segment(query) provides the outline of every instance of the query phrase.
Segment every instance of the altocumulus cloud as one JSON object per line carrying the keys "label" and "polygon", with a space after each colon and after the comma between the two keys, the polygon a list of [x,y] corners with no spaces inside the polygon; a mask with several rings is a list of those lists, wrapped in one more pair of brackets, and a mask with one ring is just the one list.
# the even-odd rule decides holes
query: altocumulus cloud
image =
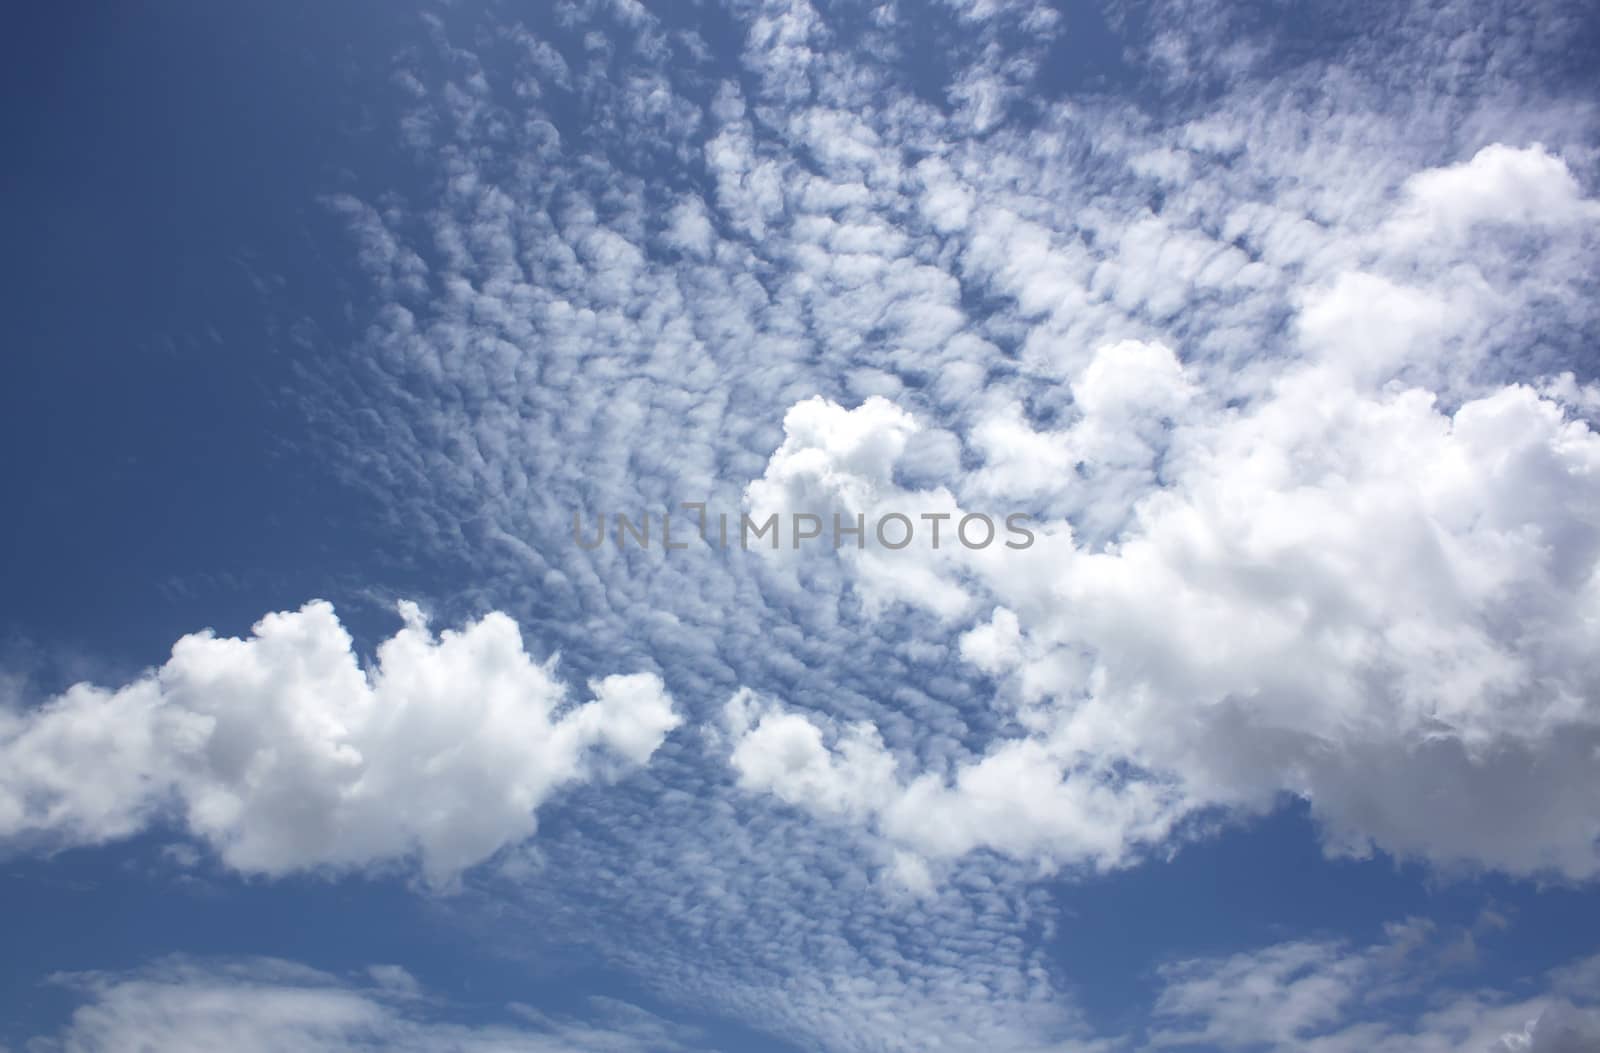
{"label": "altocumulus cloud", "polygon": [[415,855],[429,883],[447,884],[463,869],[534,833],[537,807],[559,789],[623,766],[644,765],[680,719],[656,675],[612,675],[589,683],[592,701],[569,707],[552,661],[538,664],[526,653],[517,623],[499,612],[434,637],[416,604],[399,605],[406,626],[378,647],[374,669],[364,670],[330,603],[315,600],[297,611],[267,614],[244,640],[197,632],[178,641],[164,666],[115,691],[80,683],[31,711],[0,710],[0,837],[36,837],[48,844],[92,843],[127,836],[172,811],[232,869],[266,875],[319,867],[349,868]]}

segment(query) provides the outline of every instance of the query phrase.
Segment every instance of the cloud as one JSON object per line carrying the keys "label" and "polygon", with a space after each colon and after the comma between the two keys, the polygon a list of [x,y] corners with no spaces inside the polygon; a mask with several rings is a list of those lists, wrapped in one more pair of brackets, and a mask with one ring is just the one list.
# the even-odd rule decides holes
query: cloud
{"label": "cloud", "polygon": [[[1316,29],[1202,0],[1119,6],[1111,15],[1120,80],[1071,92],[1078,70],[1029,3],[858,9],[797,1],[754,4],[693,26],[581,3],[529,31],[459,5],[433,22],[433,42],[400,60],[417,82],[399,129],[431,135],[414,172],[361,172],[369,208],[336,202],[370,286],[363,339],[304,364],[314,448],[402,523],[395,544],[440,573],[440,603],[509,611],[580,671],[657,667],[692,724],[721,732],[658,753],[646,778],[561,802],[575,817],[480,876],[497,935],[509,901],[526,911],[517,942],[552,925],[662,990],[826,1049],[1031,1048],[1091,1041],[1068,994],[1075,970],[1093,968],[1037,875],[1053,866],[1114,867],[1169,851],[1196,814],[1247,815],[1307,796],[1338,851],[1387,850],[1439,862],[1581,876],[1593,868],[1591,673],[1580,644],[1587,616],[1592,382],[1594,102],[1555,70],[1584,16],[1578,5],[1369,4],[1317,12]],[[941,552],[579,551],[569,537],[572,514],[659,513],[686,499],[735,510],[748,498],[764,507],[802,500],[993,511],[1020,501],[1045,524],[1026,560]],[[745,688],[742,724],[723,710]]]}
{"label": "cloud", "polygon": [[42,1053],[97,1053],[135,1049],[158,1049],[175,1053],[201,1053],[226,1048],[246,1053],[289,1050],[323,1053],[381,1049],[421,1053],[624,1053],[705,1049],[704,1036],[631,1006],[605,999],[589,999],[589,1019],[552,1018],[519,1005],[505,1007],[503,1024],[459,1024],[449,1022],[439,1003],[398,966],[374,966],[367,984],[278,959],[220,960],[174,957],[130,972],[59,974],[53,981],[74,991],[82,1001],[58,1034],[34,1038],[26,1048]]}
{"label": "cloud", "polygon": [[538,665],[526,654],[516,622],[497,612],[435,638],[416,604],[401,603],[405,627],[378,647],[374,668],[364,671],[330,603],[315,600],[297,611],[268,614],[245,640],[195,633],[178,641],[164,666],[115,691],[80,683],[34,709],[0,712],[0,836],[52,845],[94,843],[127,836],[170,814],[239,872],[274,875],[310,868],[351,868],[414,856],[428,882],[442,885],[503,847],[534,834],[537,809],[560,788],[604,775],[609,754],[617,767],[644,765],[680,719],[655,674],[614,675],[590,682],[593,702],[568,707],[553,661]]}
{"label": "cloud", "polygon": [[[1600,1038],[1600,1012],[1591,989],[1577,988],[1572,979],[1595,968],[1594,960],[1581,961],[1545,976],[1537,994],[1483,989],[1442,990],[1439,980],[1448,967],[1451,942],[1469,934],[1438,930],[1430,923],[1416,919],[1387,926],[1384,939],[1363,948],[1333,941],[1292,941],[1222,957],[1175,961],[1161,968],[1162,987],[1155,1003],[1146,1049],[1311,1050],[1320,1053],[1444,1053],[1463,1050],[1484,1053],[1550,1053],[1591,1049]],[[1419,1004],[1417,993],[1430,992]]]}
{"label": "cloud", "polygon": [[[1473,932],[1411,919],[1385,926],[1382,938],[1365,946],[1336,941],[1291,941],[1217,957],[1173,961],[1161,966],[1148,1026],[1141,1035],[1081,1036],[1039,1046],[1014,1033],[1005,1049],[1088,1053],[1172,1049],[1243,1050],[1310,1050],[1316,1053],[1583,1053],[1600,1037],[1600,1010],[1591,987],[1600,959],[1583,959],[1552,971],[1515,992],[1458,985],[1417,998],[1457,965],[1453,949]],[[290,961],[268,958],[205,958],[179,955],[125,971],[56,973],[49,982],[71,993],[75,1006],[59,1030],[30,1038],[26,1048],[37,1053],[78,1053],[149,1048],[184,1053],[228,1046],[242,1051],[295,1049],[319,1053],[380,1049],[421,1053],[511,1051],[518,1053],[669,1053],[710,1048],[706,1034],[621,1001],[596,997],[581,1000],[581,1011],[553,1014],[512,1002],[469,1023],[458,1022],[459,1009],[397,965],[375,965],[348,975],[336,975]],[[951,1048],[970,1048],[957,1030]]]}
{"label": "cloud", "polygon": [[[1600,741],[1599,674],[1585,632],[1600,604],[1600,439],[1564,405],[1524,386],[1508,386],[1446,412],[1422,389],[1363,391],[1340,377],[1341,368],[1314,362],[1288,374],[1251,411],[1182,418],[1167,438],[1166,487],[1148,489],[1131,507],[1131,525],[1107,548],[1058,547],[1019,574],[970,560],[959,568],[963,601],[978,590],[1001,606],[962,639],[963,652],[987,672],[1014,676],[1039,728],[1032,737],[993,744],[981,760],[960,766],[950,789],[937,773],[914,775],[899,789],[874,727],[858,724],[841,736],[836,755],[803,716],[738,717],[732,759],[744,782],[825,811],[876,815],[885,828],[918,843],[924,823],[944,853],[984,845],[1119,862],[1129,841],[1159,840],[1184,815],[1218,805],[1264,810],[1281,791],[1303,795],[1327,824],[1331,847],[1360,854],[1371,844],[1400,855],[1586,878],[1600,871],[1596,822],[1588,803]],[[891,473],[884,464],[856,476],[845,457],[821,457],[806,472],[841,494],[860,493]],[[786,442],[767,477],[793,480],[799,458]],[[1093,466],[1102,458],[1076,441],[1081,422],[1056,440]],[[898,593],[945,614],[950,608],[926,590]],[[1092,400],[1082,413],[1091,429],[1102,408]]]}
{"label": "cloud", "polygon": [[906,777],[870,722],[823,730],[818,721],[741,693],[729,701],[724,716],[732,746],[730,760],[744,789],[771,792],[784,801],[820,814],[868,822],[902,850],[895,865],[906,868],[914,891],[926,885],[918,858],[949,859],[983,847],[1027,861],[1043,856],[1056,866],[1086,864],[1106,868],[1128,862],[1136,845],[1158,842],[1168,834],[1176,816],[1171,791],[1152,781],[1133,781],[1115,770],[1115,763],[1086,756],[1067,758],[1053,753],[1045,742],[1022,738],[999,745],[979,760],[959,766],[951,779],[930,771]]}
{"label": "cloud", "polygon": [[1395,222],[1395,233],[1408,238],[1431,236],[1459,241],[1480,225],[1557,227],[1600,220],[1600,203],[1586,199],[1576,178],[1562,159],[1537,143],[1521,149],[1496,142],[1485,147],[1465,162],[1422,172],[1407,180],[1403,188],[1406,203]]}
{"label": "cloud", "polygon": [[[1555,387],[1464,383],[1442,392],[1407,378],[1434,378],[1458,340],[1476,341],[1489,322],[1458,310],[1437,290],[1347,270],[1303,297],[1289,354],[1250,397],[1220,402],[1165,346],[1132,341],[1099,347],[1070,381],[1070,425],[1036,432],[1012,404],[995,407],[973,432],[986,463],[915,497],[957,511],[970,494],[1015,505],[1047,498],[1061,519],[1039,524],[1053,543],[1005,561],[906,550],[888,575],[870,554],[846,559],[864,596],[907,603],[953,618],[981,600],[996,618],[963,636],[963,649],[985,672],[1012,677],[1034,725],[1029,737],[994,742],[951,774],[911,772],[897,784],[873,726],[858,724],[840,738],[837,757],[800,716],[772,714],[739,732],[731,755],[744,783],[826,812],[838,812],[837,786],[854,787],[852,808],[897,841],[941,856],[981,847],[1108,864],[1139,857],[1129,846],[1159,842],[1184,818],[1215,806],[1265,811],[1282,792],[1303,796],[1326,826],[1329,849],[1363,855],[1373,847],[1401,856],[1582,879],[1600,874],[1600,823],[1588,801],[1600,754],[1600,670],[1586,632],[1600,610],[1600,437]],[[852,508],[913,500],[888,480],[921,424],[881,398],[850,411],[812,401],[790,411],[783,442],[748,495],[760,507],[807,507],[821,489]],[[1430,227],[1455,236],[1466,215],[1489,218],[1486,204],[1457,186],[1480,178],[1571,181],[1560,161],[1536,148],[1486,151],[1464,166],[1411,179],[1412,201],[1444,202]],[[1525,227],[1533,220],[1515,194],[1497,221]],[[1566,204],[1576,218],[1592,211],[1584,200]]]}

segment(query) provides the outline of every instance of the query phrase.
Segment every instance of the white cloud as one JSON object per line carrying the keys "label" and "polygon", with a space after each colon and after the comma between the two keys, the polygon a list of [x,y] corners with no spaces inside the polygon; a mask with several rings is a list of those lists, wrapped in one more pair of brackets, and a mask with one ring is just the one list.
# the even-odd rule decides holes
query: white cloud
{"label": "white cloud", "polygon": [[[1370,843],[1400,855],[1586,878],[1600,871],[1589,791],[1598,771],[1600,673],[1585,631],[1600,603],[1600,439],[1562,405],[1523,386],[1506,387],[1445,413],[1425,390],[1363,391],[1316,361],[1290,372],[1250,411],[1184,417],[1168,441],[1167,488],[1147,488],[1133,508],[1133,524],[1106,550],[1062,549],[1018,574],[968,561],[961,578],[969,590],[978,578],[1001,605],[994,619],[963,637],[963,653],[987,672],[1016,672],[1024,698],[1052,703],[1034,737],[996,743],[947,783],[935,772],[896,780],[871,727],[851,728],[833,754],[804,716],[773,716],[737,730],[733,756],[745,783],[822,810],[873,816],[889,836],[942,856],[980,846],[1111,863],[1125,861],[1129,844],[1159,840],[1182,816],[1215,805],[1266,809],[1281,791],[1303,795],[1327,824],[1332,847],[1362,853]],[[871,493],[892,471],[877,458],[859,475],[825,442],[796,451],[794,431],[759,487],[801,476],[841,494]],[[1080,423],[1061,439],[1087,462],[1127,460],[1121,448],[1079,442]],[[1100,356],[1079,390],[1088,395],[1114,361],[1143,376],[1138,358]],[[1085,423],[1109,411],[1099,394],[1082,399]],[[944,582],[938,571],[913,568],[900,581]],[[928,584],[899,596],[939,608]],[[1126,422],[1114,432],[1125,442],[1143,442]],[[895,555],[937,567],[923,550]],[[881,589],[882,578],[863,573],[863,587]]]}
{"label": "white cloud", "polygon": [[725,710],[727,729],[734,742],[731,761],[745,786],[770,791],[789,803],[802,804],[829,814],[867,816],[894,792],[894,764],[871,725],[857,724],[841,730],[833,747],[824,743],[822,731],[805,717],[765,707],[747,692],[741,692],[730,699]]}
{"label": "white cloud", "polygon": [[1582,961],[1545,977],[1536,994],[1480,989],[1437,990],[1416,1009],[1412,1001],[1417,991],[1434,989],[1450,966],[1452,952],[1471,937],[1470,931],[1438,930],[1428,922],[1415,920],[1388,925],[1384,940],[1362,948],[1331,941],[1289,942],[1226,956],[1173,962],[1161,968],[1162,987],[1155,1004],[1147,1048],[1272,1051],[1307,1050],[1319,1053],[1566,1053],[1593,1049],[1600,1040],[1600,1011],[1592,990],[1574,987],[1573,977],[1594,971],[1595,960]]}
{"label": "white cloud", "polygon": [[274,959],[212,960],[179,957],[130,972],[61,974],[53,980],[77,992],[83,1001],[59,1033],[32,1039],[27,1048],[43,1053],[110,1053],[125,1050],[161,1050],[165,1053],[210,1053],[221,1048],[247,1053],[293,1050],[308,1053],[351,1053],[358,1050],[391,1050],[421,1053],[635,1053],[705,1049],[703,1036],[628,1005],[605,999],[589,999],[590,1020],[556,1019],[515,1004],[504,1008],[505,1023],[468,1025],[445,1022],[437,1001],[396,965],[369,969],[373,983],[361,984],[291,962]]}
{"label": "white cloud", "polygon": [[[739,684],[752,687],[745,753],[662,750],[648,779],[573,803],[586,821],[539,838],[537,858],[494,889],[495,918],[519,895],[532,928],[559,902],[583,941],[667,991],[825,1049],[1043,1048],[1084,1039],[1049,932],[1070,925],[1031,881],[1045,862],[1127,863],[1199,807],[1268,808],[1282,789],[1309,796],[1337,846],[1585,873],[1591,740],[1582,703],[1587,438],[1554,418],[1593,416],[1591,228],[1562,186],[1593,184],[1594,103],[1530,79],[1578,8],[1408,4],[1372,10],[1387,32],[1336,34],[1338,48],[1276,48],[1273,31],[1208,0],[1153,4],[1115,27],[1181,27],[1118,43],[1142,94],[1059,93],[1061,65],[1015,5],[981,3],[958,25],[939,5],[862,17],[800,0],[731,11],[740,67],[667,63],[631,41],[664,32],[608,25],[605,6],[564,8],[571,95],[550,109],[505,90],[513,77],[563,92],[540,63],[486,71],[496,90],[472,95],[476,62],[440,37],[447,64],[408,60],[425,86],[411,124],[437,132],[417,180],[367,173],[380,209],[347,210],[378,297],[359,354],[322,356],[321,431],[356,482],[407,524],[403,544],[474,570],[450,583],[480,607],[514,610],[544,638],[603,667],[654,659],[694,721],[715,726]],[[574,551],[571,512],[657,511],[689,498],[737,508],[750,482],[758,500],[914,500],[926,511],[1032,502],[1052,523],[1024,562],[869,551],[860,556]],[[1494,197],[1411,180],[1464,165],[1520,171],[1493,184],[1556,195],[1557,222],[1482,219]],[[454,8],[448,38],[480,47],[482,20]],[[406,286],[407,247],[426,264],[427,295]],[[574,42],[612,36],[605,65]],[[887,476],[877,443],[901,443]],[[395,247],[361,229],[376,216]]]}
{"label": "white cloud", "polygon": [[732,743],[731,762],[746,790],[771,792],[784,801],[826,815],[868,822],[899,848],[894,865],[916,875],[915,886],[924,884],[919,857],[946,860],[983,847],[1026,861],[1042,857],[1053,865],[1087,865],[1104,868],[1127,862],[1135,847],[1164,839],[1178,814],[1169,792],[1153,781],[1130,781],[1111,764],[1088,756],[1064,756],[1041,740],[1019,739],[999,744],[981,759],[960,765],[949,779],[936,772],[901,776],[898,763],[870,724],[860,723],[826,731],[818,721],[741,693],[728,702],[725,725]]}
{"label": "white cloud", "polygon": [[1439,237],[1459,240],[1480,225],[1554,227],[1600,220],[1600,203],[1585,199],[1581,187],[1563,160],[1538,143],[1522,149],[1496,142],[1481,149],[1468,161],[1419,173],[1404,184],[1405,206],[1395,221],[1396,233],[1406,237]]}
{"label": "white cloud", "polygon": [[415,856],[427,880],[438,885],[535,830],[537,808],[559,788],[596,777],[607,750],[625,765],[643,765],[680,720],[654,674],[615,675],[590,683],[594,701],[569,707],[552,662],[537,664],[526,654],[516,622],[498,612],[435,638],[415,604],[400,604],[406,627],[378,647],[374,668],[364,671],[330,604],[318,600],[295,612],[269,613],[244,640],[197,633],[180,639],[163,667],[115,691],[80,683],[34,709],[0,711],[0,837],[42,839],[48,844],[92,843],[125,836],[171,812],[229,866],[248,873],[279,874],[303,868],[357,866]]}
{"label": "white cloud", "polygon": [[[1365,271],[1343,271],[1303,299],[1293,350],[1250,396],[1225,405],[1164,346],[1130,341],[1100,347],[1070,379],[1073,421],[1059,432],[1036,433],[1012,404],[990,411],[973,433],[987,463],[915,497],[956,507],[969,492],[1000,503],[1050,499],[1057,542],[1004,563],[914,549],[894,554],[892,580],[867,556],[846,554],[865,596],[922,605],[953,618],[982,596],[1001,612],[963,637],[963,651],[989,673],[1013,672],[1023,701],[1042,702],[1028,737],[996,741],[951,769],[889,778],[871,726],[852,728],[832,754],[801,716],[769,718],[809,753],[795,773],[758,764],[763,723],[733,747],[744,783],[835,813],[838,785],[876,787],[854,811],[899,843],[941,857],[980,847],[1060,861],[1127,862],[1132,847],[1159,841],[1184,817],[1215,806],[1267,810],[1282,792],[1303,796],[1326,826],[1329,849],[1362,854],[1374,846],[1402,856],[1583,879],[1600,874],[1600,826],[1589,793],[1600,772],[1600,669],[1588,631],[1600,609],[1600,439],[1555,387],[1457,382],[1450,397],[1403,377],[1433,377],[1457,356],[1453,341],[1478,339],[1505,304],[1480,297],[1465,313],[1432,288],[1409,288]],[[813,400],[790,411],[785,440],[750,493],[764,508],[802,507],[818,488],[868,509],[911,496],[887,482],[919,424],[879,398],[849,412]],[[1561,162],[1536,149],[1482,153],[1463,172],[1559,181]],[[1434,225],[1486,214],[1449,171],[1411,181],[1414,199],[1451,203]],[[1515,197],[1502,222],[1527,224],[1530,216]]]}

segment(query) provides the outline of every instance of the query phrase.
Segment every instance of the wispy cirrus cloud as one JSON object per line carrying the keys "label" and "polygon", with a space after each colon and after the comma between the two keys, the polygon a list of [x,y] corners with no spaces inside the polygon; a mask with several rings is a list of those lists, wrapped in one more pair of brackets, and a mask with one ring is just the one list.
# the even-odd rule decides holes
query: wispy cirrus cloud
{"label": "wispy cirrus cloud", "polygon": [[57,975],[52,982],[75,993],[81,1002],[59,1033],[34,1037],[27,1048],[41,1052],[81,1053],[133,1049],[158,1049],[180,1053],[199,1053],[224,1047],[245,1051],[303,1050],[309,1053],[345,1053],[360,1050],[403,1050],[409,1053],[488,1053],[624,1053],[707,1049],[705,1035],[627,1004],[604,998],[588,999],[584,1014],[557,1019],[516,1003],[501,1008],[502,1022],[465,1024],[451,1021],[450,1005],[429,992],[398,965],[372,966],[365,975],[339,976],[280,959],[208,959],[176,956],[124,973],[93,972]]}
{"label": "wispy cirrus cloud", "polygon": [[1468,988],[1447,994],[1432,992],[1439,972],[1470,963],[1474,950],[1472,930],[1444,931],[1415,919],[1387,926],[1384,939],[1365,947],[1332,941],[1288,942],[1216,959],[1196,959],[1170,963],[1160,971],[1164,985],[1156,1003],[1147,1049],[1390,1051],[1482,1050],[1486,1053],[1562,1053],[1590,1048],[1600,1037],[1600,1007],[1595,1004],[1593,982],[1600,960],[1584,959],[1556,970],[1542,979],[1535,992]]}

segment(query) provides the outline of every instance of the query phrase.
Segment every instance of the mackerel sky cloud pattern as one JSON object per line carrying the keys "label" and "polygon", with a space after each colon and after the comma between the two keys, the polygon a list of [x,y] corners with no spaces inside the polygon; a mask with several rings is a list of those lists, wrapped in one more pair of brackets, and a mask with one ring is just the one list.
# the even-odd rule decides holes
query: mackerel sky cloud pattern
{"label": "mackerel sky cloud pattern", "polygon": [[[315,546],[197,575],[153,565],[127,573],[187,620],[155,650],[69,663],[97,641],[17,626],[0,706],[0,858],[32,882],[73,863],[309,912],[345,935],[287,945],[244,926],[213,942],[174,928],[114,954],[7,964],[71,1006],[30,1012],[0,1042],[57,1050],[202,1049],[244,1027],[268,1049],[1195,1050],[1588,1050],[1600,1042],[1600,923],[1600,825],[1600,308],[1600,95],[1588,61],[1600,24],[1582,5],[1473,2],[1332,5],[756,2],[665,7],[621,0],[540,7],[466,3],[383,9],[381,32],[302,19],[349,88],[326,101],[343,127],[298,203],[298,248],[240,254],[274,365],[233,364],[278,416],[262,487],[290,462],[316,465],[329,525]],[[418,903],[418,943],[381,939],[320,896]],[[673,545],[585,544],[573,527],[617,514],[673,517]],[[784,524],[777,547],[701,537],[682,503]],[[967,545],[958,523],[1025,516],[1030,545]],[[918,544],[890,545],[871,526],[898,512],[917,524]],[[277,552],[265,521],[234,537],[239,553]],[[822,542],[788,543],[795,512],[817,516]],[[834,519],[868,524],[860,545],[827,542]],[[287,86],[261,85],[261,107],[289,106]]]}

